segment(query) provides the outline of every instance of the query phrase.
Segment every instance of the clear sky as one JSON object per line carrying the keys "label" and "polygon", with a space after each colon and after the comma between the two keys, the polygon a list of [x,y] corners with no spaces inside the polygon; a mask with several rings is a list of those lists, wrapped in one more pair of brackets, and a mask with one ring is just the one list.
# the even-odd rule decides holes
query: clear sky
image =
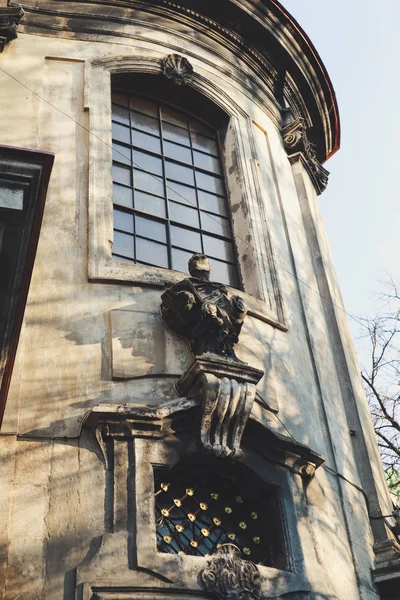
{"label": "clear sky", "polygon": [[[394,279],[400,279],[399,227],[400,221],[399,183],[397,179],[400,172],[400,65],[400,0],[385,0],[378,2],[371,0],[280,0],[283,5],[299,23],[308,35],[322,58],[332,81],[338,100],[342,128],[341,149],[323,165],[331,172],[327,190],[319,197],[321,209],[346,309],[350,314],[374,316],[376,308],[374,292],[382,288],[380,282],[388,271]],[[354,335],[359,328],[353,322],[351,326]]]}

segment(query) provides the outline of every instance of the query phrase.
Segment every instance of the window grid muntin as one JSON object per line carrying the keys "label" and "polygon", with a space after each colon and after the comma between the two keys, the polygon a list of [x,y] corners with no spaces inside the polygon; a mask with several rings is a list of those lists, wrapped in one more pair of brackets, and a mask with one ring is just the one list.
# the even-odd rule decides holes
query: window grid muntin
{"label": "window grid muntin", "polygon": [[[202,151],[193,139],[193,135],[199,135],[217,145],[217,136],[208,137],[204,134],[205,126],[184,113],[180,113],[185,118],[186,130],[175,123],[170,123],[188,133],[188,145],[178,142],[169,135],[165,136],[163,127],[164,121],[170,124],[169,117],[163,118],[164,104],[156,103],[158,114],[158,136],[135,126],[132,119],[132,112],[145,116],[149,114],[131,108],[134,101],[140,97],[125,93],[126,105],[122,104],[120,99],[113,95],[113,105],[128,110],[129,122],[129,143],[113,137],[114,164],[118,168],[127,168],[127,161],[130,161],[130,186],[114,176],[114,185],[119,186],[119,197],[124,189],[130,190],[130,206],[120,204],[121,200],[116,198],[116,192],[114,192],[114,208],[125,213],[146,217],[151,220],[165,223],[167,231],[166,251],[169,268],[174,268],[173,263],[178,260],[179,253],[198,251],[208,254],[217,268],[231,272],[231,281],[225,281],[237,286],[237,272],[232,232],[226,199],[224,179],[221,166],[219,172],[196,166],[196,153],[220,161],[220,157],[212,150]],[[172,243],[171,226],[180,227],[189,232],[200,234],[200,247],[193,251],[183,244]],[[138,193],[154,198],[163,202],[165,211],[165,217],[136,208],[136,197]],[[154,177],[163,184],[164,197],[137,186],[135,172],[144,173],[149,177]],[[162,161],[162,176],[153,174],[139,163],[135,161],[135,151]],[[170,203],[174,206],[182,206],[196,211],[198,226],[188,224],[183,217],[179,220],[171,217],[170,210]],[[132,234],[133,254],[134,258],[118,251],[118,247],[115,245],[113,254],[116,259],[121,261],[125,258],[130,262],[154,266],[154,262],[147,262],[138,257],[136,238],[141,236],[136,233],[136,226]],[[182,160],[166,156],[165,149],[166,142],[190,150],[191,164]],[[167,178],[167,164],[190,169],[194,184],[183,182],[174,176]],[[135,132],[144,133],[152,138],[160,140],[160,153],[135,144]],[[205,245],[208,238],[227,242],[231,257],[223,249],[222,256],[206,250]],[[198,186],[197,182],[202,174],[213,177],[220,182],[224,195],[210,190],[204,185]],[[204,221],[208,219],[215,221],[221,232],[209,231],[205,228]],[[195,203],[184,196],[180,198],[183,185],[183,190],[193,190]],[[113,125],[122,125],[120,118],[113,111]],[[215,201],[215,206],[208,206],[208,210],[202,207],[206,201]],[[118,160],[118,153],[122,147],[128,151]],[[115,226],[115,233],[127,233]],[[202,206],[198,194],[202,194]],[[224,210],[220,209],[225,202]]]}

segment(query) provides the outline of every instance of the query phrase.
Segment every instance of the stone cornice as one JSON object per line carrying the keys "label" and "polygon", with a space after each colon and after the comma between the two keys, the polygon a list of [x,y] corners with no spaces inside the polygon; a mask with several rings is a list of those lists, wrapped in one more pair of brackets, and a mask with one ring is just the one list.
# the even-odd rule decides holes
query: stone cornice
{"label": "stone cornice", "polygon": [[[178,398],[154,407],[134,404],[114,405],[95,405],[83,420],[83,427],[90,429],[94,434],[102,452],[106,468],[107,464],[106,439],[110,437],[117,438],[129,438],[134,437],[160,439],[173,435],[179,432],[183,433],[197,428],[197,422],[200,418],[197,401],[193,399]],[[247,431],[244,437],[248,445],[253,446],[270,461],[280,465],[301,476],[305,481],[309,481],[314,475],[316,470],[324,461],[323,457],[305,445],[284,434],[278,433],[267,425],[250,416]]]}
{"label": "stone cornice", "polygon": [[2,8],[0,5],[0,53],[4,50],[5,45],[11,41],[17,38],[17,27],[20,20],[24,14],[22,7],[18,5],[10,5]]}
{"label": "stone cornice", "polygon": [[[200,45],[206,44],[212,52],[226,49],[226,58],[232,52],[256,77],[255,86],[268,87],[272,103],[282,103],[284,97],[295,110],[295,114],[305,119],[308,125],[313,127],[313,139],[318,160],[322,162],[339,147],[340,129],[338,111],[334,91],[322,62],[308,37],[277,1],[271,0],[261,2],[254,0],[218,0],[218,2],[205,4],[202,0],[128,0],[82,0],[75,2],[60,0],[41,0],[37,6],[26,6],[27,17],[23,20],[28,32],[39,26],[41,32],[48,30],[50,35],[57,35],[56,31],[73,32],[74,37],[93,35],[132,37],[129,25],[153,28],[162,27],[166,33],[176,33],[181,40],[191,30],[196,32],[196,36],[190,35],[190,41]],[[146,13],[152,15],[148,19]],[[57,22],[52,17],[57,16]]]}

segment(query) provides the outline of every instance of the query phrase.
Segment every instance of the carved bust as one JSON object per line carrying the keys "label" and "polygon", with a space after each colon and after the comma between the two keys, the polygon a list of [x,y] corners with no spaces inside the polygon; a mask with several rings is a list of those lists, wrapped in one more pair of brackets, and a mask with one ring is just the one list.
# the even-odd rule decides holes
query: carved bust
{"label": "carved bust", "polygon": [[192,352],[197,356],[208,353],[239,361],[234,352],[234,346],[238,341],[240,332],[247,310],[242,298],[236,295],[229,298],[227,288],[224,284],[210,281],[210,266],[208,258],[202,254],[194,254],[190,259],[188,264],[191,277],[183,280],[166,291],[162,296],[161,314],[165,322],[170,329],[189,340]]}

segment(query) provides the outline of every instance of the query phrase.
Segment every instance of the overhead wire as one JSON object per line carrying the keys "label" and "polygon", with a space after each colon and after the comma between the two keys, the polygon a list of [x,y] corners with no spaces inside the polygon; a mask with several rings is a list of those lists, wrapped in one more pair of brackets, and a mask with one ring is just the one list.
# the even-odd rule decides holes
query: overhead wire
{"label": "overhead wire", "polygon": [[[292,277],[298,282],[309,289],[323,300],[345,314],[352,320],[364,328],[367,326],[364,323],[349,313],[342,307],[334,302],[333,300],[322,295],[321,293],[284,266],[276,261],[275,257],[266,256],[262,250],[256,251],[254,247],[246,240],[235,233],[235,237],[245,243],[248,247],[268,260],[272,259],[273,263]],[[9,77],[25,88],[31,93],[44,102],[65,116],[96,139],[126,159],[128,157],[92,131],[87,127],[75,119],[70,115],[36,92],[22,81],[1,67],[0,70]],[[190,205],[197,208],[196,204],[190,201],[172,186],[166,183],[167,189],[174,192],[174,194],[182,198],[186,204]],[[161,178],[147,170],[132,159],[132,165],[142,170],[159,182]],[[208,217],[220,225],[222,224],[209,213],[207,213]],[[230,234],[230,229],[226,226],[221,226],[226,229]]]}

